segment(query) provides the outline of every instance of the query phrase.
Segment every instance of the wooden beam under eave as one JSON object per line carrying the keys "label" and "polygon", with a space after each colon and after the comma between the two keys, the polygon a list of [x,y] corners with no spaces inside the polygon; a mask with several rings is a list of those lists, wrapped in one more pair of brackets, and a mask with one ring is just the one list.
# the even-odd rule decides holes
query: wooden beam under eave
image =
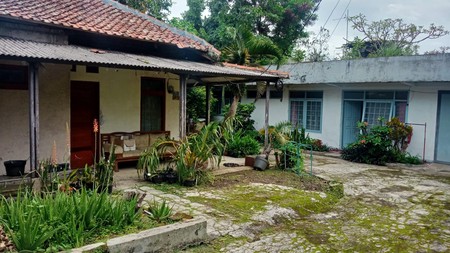
{"label": "wooden beam under eave", "polygon": [[186,137],[186,124],[187,118],[186,113],[187,89],[187,76],[185,75],[180,75],[180,104],[179,108],[180,112],[179,119],[179,134],[180,140],[184,140]]}
{"label": "wooden beam under eave", "polygon": [[30,102],[29,109],[29,119],[30,123],[29,128],[30,132],[29,136],[30,140],[30,172],[37,170],[38,166],[38,158],[39,136],[39,87],[38,74],[39,70],[38,63],[34,62],[29,62],[28,74],[29,74],[28,84],[29,90],[29,98]]}
{"label": "wooden beam under eave", "polygon": [[206,85],[206,116],[205,123],[207,126],[210,122],[211,114],[211,108],[210,104],[211,98],[211,85]]}

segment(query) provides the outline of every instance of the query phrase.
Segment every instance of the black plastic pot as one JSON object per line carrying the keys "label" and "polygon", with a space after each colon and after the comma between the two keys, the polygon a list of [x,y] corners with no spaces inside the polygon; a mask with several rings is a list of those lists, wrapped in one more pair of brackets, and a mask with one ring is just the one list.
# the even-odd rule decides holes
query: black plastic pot
{"label": "black plastic pot", "polygon": [[164,175],[160,174],[155,174],[155,175],[151,177],[151,179],[152,183],[156,184],[160,184],[164,182]]}
{"label": "black plastic pot", "polygon": [[178,178],[178,176],[174,173],[165,173],[164,176],[164,181],[170,184],[173,184],[177,182]]}
{"label": "black plastic pot", "polygon": [[255,159],[255,161],[253,167],[254,169],[263,171],[267,169],[269,164],[268,160],[264,157],[266,156],[257,156]]}
{"label": "black plastic pot", "polygon": [[192,187],[196,185],[196,180],[194,179],[187,179],[183,181],[183,185],[188,187]]}
{"label": "black plastic pot", "polygon": [[25,170],[26,160],[11,160],[3,162],[6,169],[6,175],[9,176],[21,176],[25,174],[24,172]]}

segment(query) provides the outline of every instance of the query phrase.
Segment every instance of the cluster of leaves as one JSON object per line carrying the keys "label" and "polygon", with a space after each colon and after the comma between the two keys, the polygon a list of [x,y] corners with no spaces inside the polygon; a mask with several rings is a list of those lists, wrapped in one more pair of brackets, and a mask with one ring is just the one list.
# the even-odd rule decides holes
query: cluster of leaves
{"label": "cluster of leaves", "polygon": [[289,169],[293,170],[299,174],[303,171],[304,163],[303,146],[299,145],[301,143],[298,143],[294,141],[290,141],[285,144],[281,147],[279,149],[281,153],[280,154],[276,153],[276,157],[277,167],[281,169]]}
{"label": "cluster of leaves", "polygon": [[59,191],[52,193],[23,193],[14,198],[0,198],[0,221],[10,234],[15,245],[20,252],[37,252],[51,249],[57,251],[82,246],[100,233],[114,233],[122,231],[129,225],[133,224],[140,216],[140,211],[136,211],[137,199],[125,200],[121,198],[115,198],[105,193],[89,192],[83,189],[69,194]]}
{"label": "cluster of leaves", "polygon": [[404,162],[417,164],[421,161],[416,157],[409,155],[405,151],[412,135],[412,127],[400,122],[398,118],[394,118],[385,125],[382,124],[370,127],[367,122],[358,122],[358,128],[362,131],[356,142],[350,144],[345,148],[343,150],[341,155],[343,159],[355,162],[383,165],[389,162]]}
{"label": "cluster of leaves", "polygon": [[128,6],[132,8],[154,17],[160,20],[167,21],[168,21],[168,17],[170,13],[170,9],[172,5],[172,0],[119,0],[117,1]]}
{"label": "cluster of leaves", "polygon": [[[239,103],[237,106],[236,113],[234,116],[234,120],[235,122],[234,127],[235,127],[234,131],[242,131],[246,132],[249,131],[253,131],[255,130],[254,125],[255,121],[251,118],[251,116],[254,111],[256,107],[254,103],[245,104]],[[222,109],[224,113],[230,110],[230,105],[225,105],[223,109]]]}
{"label": "cluster of leaves", "polygon": [[233,157],[244,157],[248,155],[254,155],[259,153],[261,148],[260,144],[256,139],[249,135],[235,134],[232,139],[227,148],[228,154],[229,155]]}
{"label": "cluster of leaves", "polygon": [[[170,23],[178,28],[185,29],[200,36],[224,52],[224,59],[230,62],[242,64],[266,63],[274,58],[278,59],[290,55],[297,40],[308,35],[303,28],[311,24],[317,18],[314,13],[318,0],[285,0],[279,1],[271,0],[267,1],[255,0],[257,1],[235,0],[230,1],[216,0],[207,1],[201,0],[187,0],[189,10],[182,14],[183,19],[173,19]],[[211,14],[203,19],[202,12],[207,9]]]}
{"label": "cluster of leaves", "polygon": [[149,215],[149,217],[159,223],[164,222],[169,222],[171,221],[170,217],[171,217],[173,208],[169,206],[165,200],[161,201],[163,202],[158,202],[154,199],[152,203],[148,202],[148,206],[144,211],[145,213]]}
{"label": "cluster of leaves", "polygon": [[[47,192],[61,191],[65,191],[69,192],[83,188],[87,188],[91,190],[95,189],[99,191],[104,191],[111,187],[113,183],[114,167],[115,160],[114,149],[115,148],[112,144],[109,153],[111,156],[107,156],[104,151],[98,162],[96,162],[92,165],[87,165],[83,168],[74,169],[68,174],[68,164],[62,164],[56,165],[51,162],[51,160],[44,160],[40,162],[38,172],[42,189]],[[61,178],[60,174],[64,175]]]}
{"label": "cluster of leaves", "polygon": [[407,24],[401,19],[386,19],[378,21],[369,22],[364,15],[360,14],[349,18],[349,20],[352,24],[352,28],[359,32],[363,35],[362,39],[357,37],[343,46],[347,49],[343,56],[344,59],[349,59],[371,57],[398,56],[417,54],[418,44],[426,40],[439,38],[448,34],[449,32],[445,30],[443,26],[437,26],[432,24],[428,27],[418,26],[414,24]]}
{"label": "cluster of leaves", "polygon": [[[315,151],[329,151],[329,147],[323,143],[320,139],[315,139],[310,137],[306,132],[305,128],[299,128],[295,127],[288,121],[281,121],[277,125],[269,127],[269,138],[272,148],[280,148],[284,145],[289,141],[292,141],[296,143],[302,144],[304,148],[308,149],[311,148]],[[262,129],[258,132],[262,135],[264,135],[264,129]]]}
{"label": "cluster of leaves", "polygon": [[208,165],[218,165],[220,162],[227,143],[228,138],[225,138],[230,130],[227,126],[227,122],[220,124],[213,122],[203,127],[198,133],[192,134],[182,140],[161,140],[157,142],[142,153],[139,159],[138,166],[138,175],[145,173],[155,173],[159,168],[161,160],[161,154],[170,154],[171,161],[175,164],[178,174],[178,181],[181,184],[188,180],[202,181],[202,179],[209,177],[207,172],[209,168]]}
{"label": "cluster of leaves", "polygon": [[[206,89],[203,85],[202,87],[193,87],[189,89],[188,88],[187,97],[187,114],[188,114],[190,118],[194,120],[194,122],[197,122],[198,118],[206,118]],[[212,94],[211,93],[210,102],[210,107],[213,107],[216,102],[217,104],[217,99],[212,96]]]}

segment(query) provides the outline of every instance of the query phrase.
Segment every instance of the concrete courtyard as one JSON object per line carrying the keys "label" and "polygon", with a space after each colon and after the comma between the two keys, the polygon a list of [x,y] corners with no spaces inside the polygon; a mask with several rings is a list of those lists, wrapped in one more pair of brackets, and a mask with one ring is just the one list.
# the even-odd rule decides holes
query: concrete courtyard
{"label": "concrete courtyard", "polygon": [[[326,213],[313,213],[305,217],[298,217],[291,209],[278,207],[276,202],[269,201],[264,212],[255,212],[248,222],[239,222],[229,213],[223,213],[195,200],[200,198],[207,199],[227,198],[220,190],[207,192],[199,188],[182,188],[174,195],[152,188],[152,184],[138,179],[134,168],[123,169],[115,175],[116,189],[137,188],[147,193],[147,200],[164,199],[173,205],[175,210],[205,218],[208,222],[208,234],[211,240],[209,244],[186,249],[185,252],[450,252],[450,166],[435,164],[427,164],[409,167],[396,165],[380,166],[352,163],[331,156],[315,155],[312,168],[313,174],[332,180],[338,180],[344,184],[345,196]],[[274,192],[293,191],[288,187],[282,187],[272,184],[250,184],[244,189],[258,191],[269,190]],[[217,174],[232,170],[251,169],[245,166],[235,168],[221,168]],[[226,160],[223,162],[233,162],[243,165],[243,159]]]}

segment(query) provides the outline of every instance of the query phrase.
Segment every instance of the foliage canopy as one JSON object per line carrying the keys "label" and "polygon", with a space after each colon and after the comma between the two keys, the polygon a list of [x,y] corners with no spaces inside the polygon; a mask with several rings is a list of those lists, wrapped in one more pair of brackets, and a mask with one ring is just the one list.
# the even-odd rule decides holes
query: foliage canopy
{"label": "foliage canopy", "polygon": [[343,58],[379,57],[386,56],[397,56],[417,54],[418,44],[426,40],[439,38],[448,34],[449,32],[445,30],[443,26],[438,26],[431,24],[427,27],[410,24],[405,23],[402,19],[386,19],[378,21],[369,22],[364,14],[360,14],[349,18],[349,20],[352,24],[352,28],[361,33],[364,37],[360,38],[356,37],[353,41],[349,41],[344,47],[348,49]]}

